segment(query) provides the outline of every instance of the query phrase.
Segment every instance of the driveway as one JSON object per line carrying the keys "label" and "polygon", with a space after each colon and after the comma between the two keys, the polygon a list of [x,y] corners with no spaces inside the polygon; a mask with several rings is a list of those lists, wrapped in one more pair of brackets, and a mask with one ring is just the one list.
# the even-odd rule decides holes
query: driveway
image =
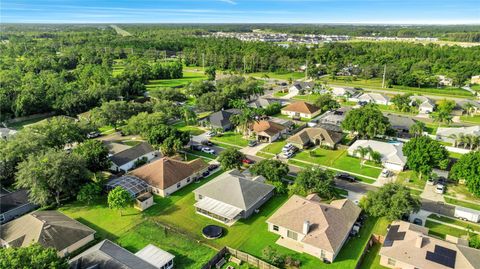
{"label": "driveway", "polygon": [[436,186],[437,185],[431,185],[425,184],[425,186],[424,191],[420,194],[421,198],[427,199],[432,201],[443,202],[445,201],[443,195],[435,192]]}
{"label": "driveway", "polygon": [[424,227],[427,218],[432,212],[421,209],[420,208],[419,212],[410,214],[409,221],[412,222],[416,218],[418,218],[422,220],[422,224]]}
{"label": "driveway", "polygon": [[258,143],[256,146],[252,147],[250,147],[248,146],[241,149],[240,148],[240,152],[245,153],[243,154],[255,156],[257,152],[258,152],[264,148],[268,145],[270,144],[268,143]]}
{"label": "driveway", "polygon": [[201,142],[205,140],[209,140],[209,138],[206,133],[206,132],[199,135],[193,136],[192,137],[192,141],[200,144]]}

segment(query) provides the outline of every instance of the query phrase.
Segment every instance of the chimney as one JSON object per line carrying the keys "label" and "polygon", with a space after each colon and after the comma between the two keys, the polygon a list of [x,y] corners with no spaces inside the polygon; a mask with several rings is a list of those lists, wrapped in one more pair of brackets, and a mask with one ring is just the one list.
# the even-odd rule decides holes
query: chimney
{"label": "chimney", "polygon": [[422,247],[423,239],[423,237],[424,236],[420,235],[416,238],[415,247],[420,248]]}
{"label": "chimney", "polygon": [[303,224],[303,234],[306,234],[304,235],[308,234],[310,226],[310,222],[307,220],[305,220]]}

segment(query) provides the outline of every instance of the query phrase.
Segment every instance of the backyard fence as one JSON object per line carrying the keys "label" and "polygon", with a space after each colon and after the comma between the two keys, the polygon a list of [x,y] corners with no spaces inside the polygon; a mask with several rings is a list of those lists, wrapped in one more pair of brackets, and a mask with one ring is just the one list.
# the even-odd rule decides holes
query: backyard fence
{"label": "backyard fence", "polygon": [[268,263],[249,254],[227,246],[222,249],[203,266],[202,269],[210,269],[214,268],[217,263],[228,254],[240,260],[260,269],[279,269],[279,268]]}
{"label": "backyard fence", "polygon": [[385,237],[385,236],[380,235],[372,234],[370,238],[361,255],[357,261],[357,263],[355,267],[355,269],[359,269],[361,266],[363,262],[365,256],[370,248],[376,243],[383,244]]}

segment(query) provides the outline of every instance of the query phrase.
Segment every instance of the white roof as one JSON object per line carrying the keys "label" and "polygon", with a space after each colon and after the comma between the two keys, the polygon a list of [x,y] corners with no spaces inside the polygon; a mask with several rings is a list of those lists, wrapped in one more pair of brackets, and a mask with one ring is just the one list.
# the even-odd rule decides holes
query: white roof
{"label": "white roof", "polygon": [[149,263],[158,268],[160,268],[172,260],[175,256],[151,244],[149,244],[135,254],[136,256]]}
{"label": "white roof", "polygon": [[421,102],[417,105],[424,107],[425,106],[430,107],[434,107],[435,105],[434,101],[424,96],[414,95],[412,96],[410,96],[410,100],[413,101],[418,101]]}
{"label": "white roof", "polygon": [[202,209],[220,216],[224,217],[228,219],[233,219],[240,214],[243,210],[239,208],[233,206],[214,199],[208,197],[204,197],[204,198],[198,201],[195,205],[195,207]]}
{"label": "white roof", "polygon": [[375,151],[379,152],[381,154],[383,163],[387,163],[398,164],[404,166],[406,163],[406,158],[403,154],[402,147],[403,149],[403,143],[390,143],[373,140],[356,140],[349,148],[347,152],[352,153],[359,147],[371,147]]}
{"label": "white roof", "polygon": [[480,127],[478,124],[477,126],[463,127],[448,128],[442,127],[438,127],[436,135],[439,136],[447,137],[454,134],[457,135],[457,134],[461,134],[468,135],[466,134],[480,135]]}
{"label": "white roof", "polygon": [[390,98],[388,96],[377,93],[365,93],[358,97],[359,100],[364,101],[374,101],[385,102],[389,102]]}

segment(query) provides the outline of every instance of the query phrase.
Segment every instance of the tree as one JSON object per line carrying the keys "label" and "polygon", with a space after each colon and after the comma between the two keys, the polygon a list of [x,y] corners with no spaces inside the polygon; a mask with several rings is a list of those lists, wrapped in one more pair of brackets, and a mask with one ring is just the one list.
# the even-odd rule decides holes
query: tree
{"label": "tree", "polygon": [[145,136],[148,142],[153,145],[157,147],[160,147],[167,138],[171,137],[179,139],[182,143],[182,145],[184,145],[188,143],[190,139],[190,134],[187,132],[178,131],[175,127],[164,125],[159,125],[152,128],[148,131]]}
{"label": "tree", "polygon": [[215,80],[216,76],[216,68],[212,66],[205,68],[205,72],[204,72],[207,77],[208,80],[213,81]]}
{"label": "tree", "polygon": [[234,168],[238,169],[242,166],[242,162],[244,158],[245,160],[245,155],[236,149],[232,148],[228,148],[220,153],[218,160],[224,170],[229,170]]}
{"label": "tree", "polygon": [[179,89],[173,88],[163,88],[163,89],[155,91],[153,91],[152,96],[152,97],[160,99],[165,100],[176,102],[183,102],[187,100],[187,98]]}
{"label": "tree", "polygon": [[102,189],[101,188],[97,183],[93,182],[86,184],[81,187],[77,195],[77,200],[83,203],[85,203],[89,204],[94,200],[99,197]]}
{"label": "tree", "polygon": [[381,112],[376,105],[372,104],[368,104],[363,107],[358,109],[354,109],[348,112],[345,119],[342,123],[342,127],[346,130],[348,130],[351,132],[356,132],[363,138],[372,138],[378,135],[382,135],[386,133],[390,128],[390,123],[388,119]]}
{"label": "tree", "polygon": [[269,181],[282,181],[286,177],[289,172],[289,168],[288,165],[278,160],[265,159],[258,162],[253,165],[249,170],[255,175],[260,175],[264,177]]}
{"label": "tree", "polygon": [[468,116],[472,116],[475,109],[475,107],[471,102],[467,102],[462,106],[464,107],[462,107],[464,111],[465,111]]}
{"label": "tree", "polygon": [[467,188],[471,193],[480,198],[480,151],[475,151],[463,155],[452,167],[449,177],[456,180],[460,181],[460,180],[464,181]]}
{"label": "tree", "polygon": [[377,217],[385,217],[390,221],[400,219],[404,216],[413,212],[418,212],[421,204],[419,198],[412,195],[410,189],[398,183],[387,183],[376,191],[369,191],[364,198],[360,201],[360,206],[370,215]]}
{"label": "tree", "polygon": [[266,261],[275,266],[281,266],[285,263],[284,262],[285,259],[283,255],[277,252],[277,250],[269,245],[262,250],[262,259]]}
{"label": "tree", "polygon": [[445,99],[438,102],[437,101],[437,106],[436,111],[434,111],[431,115],[431,116],[434,121],[439,123],[439,125],[442,123],[448,124],[452,122],[452,118],[451,114],[456,105],[455,101]]}
{"label": "tree", "polygon": [[306,169],[299,172],[296,179],[294,184],[290,186],[290,194],[297,194],[303,196],[314,193],[318,194],[321,197],[327,199],[331,199],[335,197],[336,193],[334,186],[335,184],[333,179],[333,175],[329,171],[325,171],[319,168],[314,168],[310,169]]}
{"label": "tree", "polygon": [[98,140],[88,140],[74,148],[73,153],[77,154],[83,158],[86,164],[86,166],[90,171],[95,172],[103,170],[110,168],[111,164],[109,157],[109,152],[108,148],[104,144],[104,143]]}
{"label": "tree", "polygon": [[424,123],[420,121],[416,121],[415,124],[412,125],[409,130],[409,134],[413,136],[414,137],[418,137],[422,135],[425,129],[425,125]]}
{"label": "tree", "polygon": [[394,105],[397,110],[403,112],[409,112],[412,110],[412,106],[409,104],[411,103],[410,96],[411,98],[412,94],[405,94],[401,95],[399,94],[392,97],[391,101]]}
{"label": "tree", "polygon": [[188,107],[184,107],[182,110],[182,117],[186,125],[192,125],[197,123],[197,115],[194,111],[194,110]]}
{"label": "tree", "polygon": [[171,136],[164,140],[160,147],[160,149],[163,155],[168,156],[172,156],[174,155],[183,148],[183,144],[181,140],[178,138]]}
{"label": "tree", "polygon": [[204,94],[210,92],[215,92],[216,90],[215,86],[212,82],[208,81],[204,81],[198,80],[200,81],[194,81],[191,83],[189,85],[186,89],[186,93],[195,97],[198,98]]}
{"label": "tree", "polygon": [[197,107],[202,111],[218,111],[225,107],[227,103],[227,98],[222,93],[214,92],[209,92],[200,96],[197,100]]}
{"label": "tree", "polygon": [[59,148],[63,149],[66,144],[77,142],[81,142],[85,139],[88,132],[89,128],[85,126],[82,126],[73,119],[68,117],[62,116],[58,116],[56,117],[50,118],[39,124],[32,125],[31,127],[32,131],[44,135],[45,139],[45,146],[50,147]]}
{"label": "tree", "polygon": [[122,209],[124,209],[131,204],[132,200],[133,200],[132,197],[128,191],[127,191],[123,188],[119,186],[118,186],[109,192],[107,199],[109,208],[119,210],[120,212],[120,216],[122,216]]}
{"label": "tree", "polygon": [[329,110],[334,110],[339,108],[340,106],[340,104],[335,100],[334,100],[330,94],[321,94],[316,100],[314,104],[318,107],[320,108],[322,113]]}
{"label": "tree", "polygon": [[255,120],[258,115],[257,111],[255,109],[248,107],[246,107],[241,110],[241,113],[232,115],[230,118],[231,123],[236,126],[239,131],[244,135],[248,134],[250,128],[252,124]]}
{"label": "tree", "polygon": [[407,166],[411,169],[419,173],[419,178],[421,179],[423,175],[429,175],[434,167],[446,167],[448,164],[448,151],[439,142],[434,140],[427,136],[413,137],[411,140],[404,144],[403,149],[403,153],[407,158]]}
{"label": "tree", "polygon": [[66,258],[58,257],[56,248],[45,248],[38,244],[37,242],[26,247],[16,247],[0,248],[0,268],[11,268],[24,269],[28,268],[43,269],[68,269],[69,265]]}
{"label": "tree", "polygon": [[157,126],[166,124],[169,118],[165,113],[161,112],[148,113],[146,112],[143,112],[131,117],[127,120],[126,125],[121,130],[127,134],[138,134],[144,136],[146,136],[151,129]]}
{"label": "tree", "polygon": [[60,205],[60,199],[75,196],[83,183],[87,181],[89,172],[86,167],[85,161],[79,156],[75,154],[69,154],[62,150],[57,150],[51,149],[47,151],[29,155],[29,157],[18,165],[18,171],[16,174],[16,181],[15,186],[18,188],[25,188],[29,190],[29,197],[31,202],[45,206],[54,203]]}
{"label": "tree", "polygon": [[92,122],[99,126],[106,125],[113,126],[117,130],[118,125],[121,124],[132,116],[150,109],[144,104],[132,102],[118,101],[111,101],[109,102],[105,102],[99,107],[95,108],[91,110],[91,118]]}
{"label": "tree", "polygon": [[371,151],[372,153],[372,149],[370,146],[366,147],[365,147],[360,146],[356,148],[353,153],[355,154],[353,155],[359,156],[361,160],[361,166],[363,167],[364,162],[365,162],[370,155]]}

